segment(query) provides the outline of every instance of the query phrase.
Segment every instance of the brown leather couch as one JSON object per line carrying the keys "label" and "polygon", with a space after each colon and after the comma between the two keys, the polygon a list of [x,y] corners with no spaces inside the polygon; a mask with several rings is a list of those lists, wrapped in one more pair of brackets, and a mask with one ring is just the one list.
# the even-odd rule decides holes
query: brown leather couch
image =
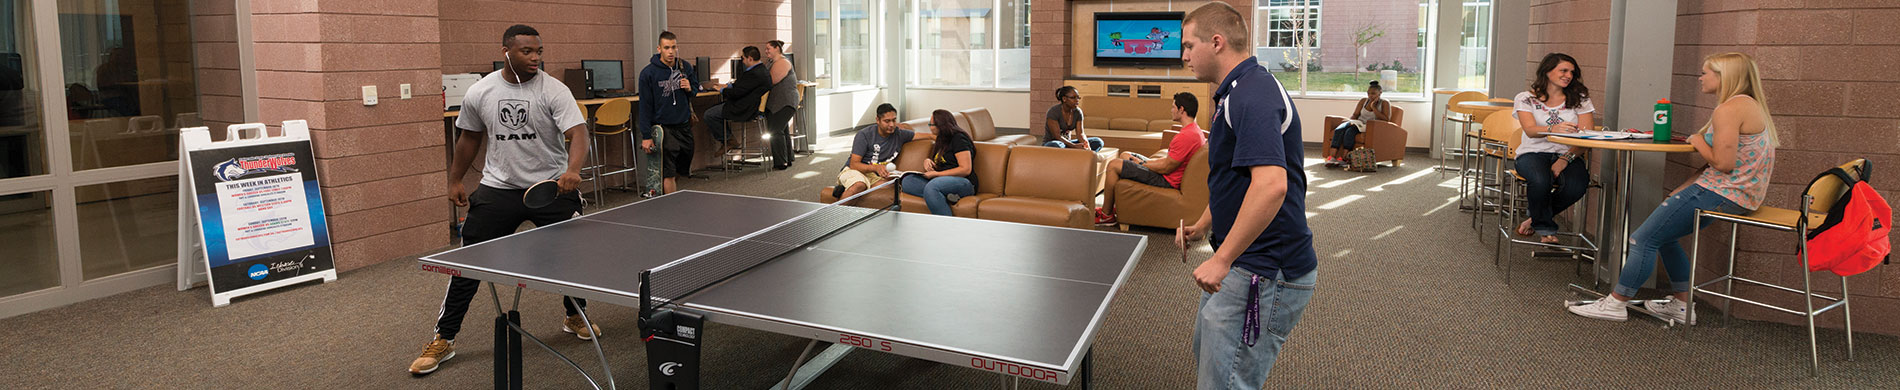
{"label": "brown leather couch", "polygon": [[964,110],[957,113],[961,124],[965,126],[965,130],[971,132],[973,141],[995,143],[1011,145],[1037,145],[1039,138],[1030,134],[1020,134],[998,135],[993,118],[987,109],[979,107]]}
{"label": "brown leather couch", "polygon": [[1096,165],[1096,154],[1087,150],[1054,148],[1035,146],[1011,147],[1007,164],[1002,195],[982,201],[978,206],[978,216],[983,219],[1007,221],[1042,225],[1090,228],[1093,224],[1092,200],[1094,196],[1092,179],[1097,176],[1090,172]]}
{"label": "brown leather couch", "polygon": [[[958,216],[1065,227],[1090,228],[1093,222],[1092,204],[1094,195],[1091,171],[1096,165],[1096,155],[1088,151],[979,142],[973,154],[973,162],[978,178],[976,194],[959,200],[953,207],[953,215]],[[895,192],[893,186],[882,190],[866,194],[857,205],[864,207],[882,207],[890,205],[894,196],[900,202],[902,212],[929,213],[921,198]],[[900,170],[920,171],[932,142],[919,140],[905,144],[896,162]],[[836,202],[831,185],[819,188],[819,201],[826,203]]]}
{"label": "brown leather couch", "polygon": [[1195,224],[1207,206],[1209,195],[1207,180],[1209,169],[1205,147],[1192,155],[1186,163],[1181,188],[1175,189],[1145,185],[1131,180],[1120,180],[1111,191],[1115,191],[1118,223],[1125,229],[1128,224],[1173,229],[1180,223]]}
{"label": "brown leather couch", "polygon": [[[1358,136],[1356,143],[1359,147],[1367,147],[1374,149],[1375,161],[1384,162],[1390,161],[1396,166],[1403,162],[1408,133],[1402,126],[1404,110],[1396,105],[1392,107],[1392,121],[1371,120]],[[1325,129],[1322,133],[1322,148],[1329,148],[1332,144],[1333,130],[1345,122],[1347,117],[1329,115],[1324,118]]]}

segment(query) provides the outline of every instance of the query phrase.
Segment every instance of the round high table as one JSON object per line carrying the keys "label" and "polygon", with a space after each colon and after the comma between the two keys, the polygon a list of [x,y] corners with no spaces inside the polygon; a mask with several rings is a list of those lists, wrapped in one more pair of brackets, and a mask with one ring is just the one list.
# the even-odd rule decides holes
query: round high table
{"label": "round high table", "polygon": [[[1647,138],[1616,140],[1601,140],[1551,136],[1545,139],[1558,144],[1612,152],[1620,165],[1614,184],[1616,188],[1618,239],[1612,247],[1617,248],[1616,255],[1618,262],[1617,273],[1626,264],[1630,246],[1631,226],[1629,183],[1632,179],[1633,165],[1632,156],[1636,152],[1686,153],[1696,151],[1691,145],[1683,141],[1672,140],[1660,142]],[[1599,298],[1606,296],[1593,288],[1602,284],[1604,268],[1600,262],[1594,266],[1593,286],[1589,288],[1575,284],[1569,285],[1572,290]],[[1653,313],[1633,301],[1629,309],[1650,315],[1664,321],[1666,325],[1673,326],[1676,322],[1668,317]],[[1572,305],[1593,303],[1595,300],[1567,300],[1566,303]],[[1601,207],[1606,210],[1610,209],[1608,200],[1604,200]],[[1598,222],[1600,227],[1604,221],[1600,218]]]}

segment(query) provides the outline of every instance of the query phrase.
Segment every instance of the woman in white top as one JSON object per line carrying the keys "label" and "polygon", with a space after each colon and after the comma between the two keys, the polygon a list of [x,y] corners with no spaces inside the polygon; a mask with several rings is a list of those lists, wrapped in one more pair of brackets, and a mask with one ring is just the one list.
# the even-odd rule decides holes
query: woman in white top
{"label": "woman in white top", "polygon": [[1589,183],[1586,161],[1575,161],[1583,151],[1545,140],[1549,133],[1573,133],[1594,127],[1594,107],[1590,101],[1588,88],[1583,84],[1576,60],[1563,53],[1551,53],[1544,57],[1539,66],[1535,81],[1528,90],[1515,96],[1514,113],[1522,128],[1521,140],[1515,155],[1515,169],[1526,181],[1529,218],[1522,222],[1516,230],[1519,235],[1539,235],[1542,242],[1555,243],[1559,227],[1553,217],[1583,198]]}
{"label": "woman in white top", "polygon": [[1333,130],[1332,142],[1324,152],[1326,166],[1343,165],[1347,164],[1344,160],[1346,153],[1354,149],[1356,145],[1356,137],[1367,128],[1367,122],[1374,120],[1391,121],[1391,107],[1390,102],[1382,99],[1382,87],[1377,80],[1370,82],[1367,91],[1367,97],[1360,100],[1353,111],[1356,115]]}

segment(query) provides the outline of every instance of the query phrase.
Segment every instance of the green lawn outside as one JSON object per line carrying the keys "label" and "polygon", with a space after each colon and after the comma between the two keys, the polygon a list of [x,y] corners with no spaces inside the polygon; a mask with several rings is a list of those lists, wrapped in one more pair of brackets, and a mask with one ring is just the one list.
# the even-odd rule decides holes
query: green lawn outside
{"label": "green lawn outside", "polygon": [[[1306,91],[1314,93],[1338,93],[1359,94],[1363,93],[1368,82],[1378,77],[1378,72],[1361,72],[1356,75],[1350,72],[1309,72],[1306,74],[1307,86]],[[1422,73],[1399,73],[1397,85],[1382,85],[1387,93],[1415,94],[1423,92]],[[1277,79],[1291,91],[1297,91],[1301,75],[1297,72],[1277,72],[1272,72]],[[1478,88],[1484,85],[1484,75],[1465,76],[1460,83],[1462,88]]]}

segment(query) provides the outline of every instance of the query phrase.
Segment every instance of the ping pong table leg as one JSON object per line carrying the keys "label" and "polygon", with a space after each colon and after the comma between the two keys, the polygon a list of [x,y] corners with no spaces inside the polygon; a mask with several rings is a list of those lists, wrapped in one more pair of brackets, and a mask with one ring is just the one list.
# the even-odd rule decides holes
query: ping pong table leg
{"label": "ping pong table leg", "polygon": [[696,314],[670,310],[658,310],[652,317],[642,319],[642,336],[646,343],[649,384],[652,389],[699,390],[701,346],[703,342],[703,317]]}
{"label": "ping pong table leg", "polygon": [[[507,351],[509,366],[509,390],[519,390],[523,388],[524,375],[522,357],[522,334],[513,327],[510,327],[508,333],[508,347]],[[519,311],[511,310],[508,314],[509,321],[518,327],[522,323]]]}
{"label": "ping pong table leg", "polygon": [[512,329],[508,327],[508,318],[504,313],[495,318],[493,337],[493,376],[493,385],[496,390],[505,390],[509,374],[509,357],[505,352],[508,346],[507,338]]}
{"label": "ping pong table leg", "polygon": [[1092,388],[1091,380],[1093,371],[1092,366],[1092,360],[1093,352],[1091,347],[1088,352],[1086,352],[1081,364],[1081,368],[1080,372],[1081,376],[1081,387],[1085,390]]}

